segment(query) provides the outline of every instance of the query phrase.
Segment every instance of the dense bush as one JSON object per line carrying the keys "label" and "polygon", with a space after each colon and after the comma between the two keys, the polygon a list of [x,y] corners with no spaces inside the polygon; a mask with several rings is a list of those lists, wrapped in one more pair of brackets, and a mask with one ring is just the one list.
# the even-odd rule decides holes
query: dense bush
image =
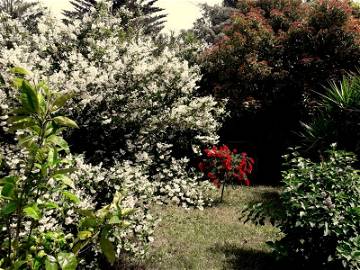
{"label": "dense bush", "polygon": [[[233,1],[232,8],[227,8],[227,14],[218,25],[210,25],[216,34],[214,40],[199,58],[204,74],[200,87],[204,93],[210,93],[219,98],[229,98],[228,106],[232,116],[221,133],[225,142],[234,141],[242,141],[255,146],[259,162],[260,177],[274,182],[280,178],[280,159],[286,148],[298,142],[292,131],[300,128],[299,120],[311,118],[315,102],[320,98],[313,91],[324,93],[323,87],[329,79],[340,80],[346,71],[354,70],[360,63],[359,23],[347,1],[337,0],[311,1],[283,1],[259,0],[255,1]],[[206,13],[210,16],[217,16],[215,11]],[[219,24],[222,30],[218,31]],[[210,18],[210,22],[216,22]]]}
{"label": "dense bush", "polygon": [[[4,70],[15,65],[19,65],[33,71],[35,82],[39,77],[45,78],[54,89],[61,88],[66,93],[75,95],[67,112],[78,122],[80,129],[67,134],[72,150],[78,153],[85,152],[86,160],[95,163],[103,162],[104,166],[112,166],[115,161],[130,161],[137,164],[143,164],[143,174],[148,176],[150,181],[156,184],[155,194],[162,202],[171,200],[180,204],[203,207],[204,201],[203,191],[207,192],[211,185],[199,182],[201,177],[190,169],[188,155],[193,154],[193,149],[203,146],[216,143],[218,139],[217,132],[220,127],[220,120],[225,114],[224,106],[210,96],[198,97],[196,84],[201,78],[198,66],[194,65],[190,67],[186,61],[181,58],[182,53],[179,46],[160,46],[150,39],[141,35],[132,36],[123,29],[121,23],[121,14],[111,15],[105,6],[66,26],[46,16],[39,19],[35,33],[28,31],[20,22],[12,20],[4,14],[0,16],[4,26],[0,31],[0,68]],[[5,104],[11,103],[11,93],[7,92]]]}
{"label": "dense bush", "polygon": [[[76,269],[78,264],[85,268],[95,269],[100,262],[103,254],[111,264],[115,263],[121,255],[128,254],[139,256],[143,255],[147,244],[151,239],[154,220],[147,212],[146,205],[151,192],[141,181],[141,175],[136,177],[140,186],[134,186],[134,176],[124,167],[118,168],[117,173],[103,173],[100,167],[94,168],[73,159],[69,154],[69,146],[62,136],[63,130],[68,127],[79,128],[73,120],[58,114],[70,97],[62,93],[51,91],[43,81],[33,85],[23,78],[27,75],[27,71],[16,67],[12,71],[23,76],[13,79],[14,91],[18,105],[10,110],[6,120],[10,130],[16,132],[17,146],[1,145],[2,166],[1,171],[6,176],[0,179],[0,226],[1,230],[0,237],[0,267],[7,269],[43,269]],[[113,185],[103,185],[101,181],[109,182],[110,178]],[[100,186],[105,187],[101,191]]]}
{"label": "dense bush", "polygon": [[271,245],[276,255],[284,259],[296,262],[300,270],[311,266],[312,269],[360,269],[360,240],[359,236],[360,226],[360,174],[351,166],[355,161],[355,155],[333,149],[327,152],[326,160],[316,163],[301,157],[295,152],[290,158],[288,164],[289,168],[283,175],[284,188],[280,196],[280,204],[276,208],[268,205],[255,205],[251,212],[252,218],[257,221],[262,221],[265,213],[270,214],[275,225],[284,233],[284,237]]}

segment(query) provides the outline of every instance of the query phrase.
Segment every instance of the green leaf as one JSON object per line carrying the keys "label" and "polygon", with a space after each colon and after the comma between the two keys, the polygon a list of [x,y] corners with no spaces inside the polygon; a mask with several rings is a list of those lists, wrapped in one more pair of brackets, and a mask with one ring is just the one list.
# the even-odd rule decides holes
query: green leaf
{"label": "green leaf", "polygon": [[55,258],[52,256],[48,256],[46,260],[45,261],[45,270],[58,270],[58,265]]}
{"label": "green leaf", "polygon": [[32,117],[22,116],[13,116],[15,117],[10,117],[8,120],[8,124],[9,122],[12,126],[12,129],[23,129],[30,128],[38,124],[36,122]]}
{"label": "green leaf", "polygon": [[117,224],[121,223],[121,221],[119,217],[115,215],[111,217],[109,221],[109,224]]}
{"label": "green leaf", "polygon": [[100,222],[99,221],[96,217],[88,217],[84,218],[81,222],[81,224],[83,227],[92,228],[97,227]]}
{"label": "green leaf", "polygon": [[86,209],[76,209],[75,211],[79,213],[80,215],[88,217],[95,217],[95,215],[93,211],[94,210]]}
{"label": "green leaf", "polygon": [[60,174],[66,174],[74,172],[78,169],[74,168],[67,168],[69,169],[64,169],[56,170],[53,175]]}
{"label": "green leaf", "polygon": [[1,194],[3,197],[12,198],[14,194],[15,190],[15,184],[10,182],[6,182],[8,183],[5,183],[2,189]]}
{"label": "green leaf", "polygon": [[53,105],[58,109],[64,106],[67,101],[71,99],[73,95],[72,93],[68,93],[60,92],[55,100]]}
{"label": "green leaf", "polygon": [[4,85],[5,85],[5,81],[2,75],[0,73],[0,87]]}
{"label": "green leaf", "polygon": [[47,162],[48,165],[51,169],[58,161],[58,154],[56,150],[57,149],[51,148],[50,148],[48,153]]}
{"label": "green leaf", "polygon": [[106,236],[104,235],[103,234],[100,240],[100,243],[101,249],[103,253],[106,257],[108,261],[112,264],[115,262],[116,256],[114,247],[113,243],[103,236]]}
{"label": "green leaf", "polygon": [[18,179],[18,177],[16,176],[7,176],[1,179],[0,180],[0,185],[3,185],[7,183],[10,183],[15,185]]}
{"label": "green leaf", "polygon": [[75,189],[75,185],[72,179],[71,179],[67,176],[63,174],[56,174],[58,175],[54,175],[53,178],[64,183],[66,185],[74,189]]}
{"label": "green leaf", "polygon": [[19,89],[21,86],[24,80],[25,79],[19,78],[15,78],[12,80],[12,84],[14,88]]}
{"label": "green leaf", "polygon": [[44,97],[38,90],[37,97],[37,98],[39,102],[39,107],[41,111],[41,112],[45,113],[46,109],[46,102]]}
{"label": "green leaf", "polygon": [[80,240],[84,240],[91,237],[92,236],[92,232],[88,231],[81,231],[78,233],[78,237]]}
{"label": "green leaf", "polygon": [[68,191],[63,191],[63,195],[70,200],[76,204],[79,204],[80,203],[80,199],[74,194]]}
{"label": "green leaf", "polygon": [[17,206],[16,202],[12,201],[13,202],[10,202],[6,205],[3,207],[2,207],[1,211],[2,215],[9,215],[16,211],[17,207]]}
{"label": "green leaf", "polygon": [[41,206],[47,209],[58,209],[59,207],[59,205],[53,202],[49,202],[47,203],[46,203],[42,205]]}
{"label": "green leaf", "polygon": [[10,69],[10,73],[12,73],[16,75],[28,75],[31,73],[25,69],[21,67],[14,67]]}
{"label": "green leaf", "polygon": [[72,120],[66,117],[62,116],[58,116],[54,118],[53,117],[53,121],[57,124],[61,126],[63,126],[73,128],[79,128],[75,121]]}
{"label": "green leaf", "polygon": [[33,204],[33,205],[25,207],[23,211],[24,211],[25,215],[26,216],[31,218],[35,220],[39,220],[41,217],[41,212],[37,205],[35,204]]}
{"label": "green leaf", "polygon": [[51,135],[46,139],[46,143],[47,142],[55,146],[56,146],[60,147],[60,150],[65,150],[63,151],[69,152],[69,147],[67,142],[61,137],[55,135]]}
{"label": "green leaf", "polygon": [[11,270],[12,269],[13,270],[17,270],[21,268],[26,262],[27,261],[16,261],[12,266]]}
{"label": "green leaf", "polygon": [[21,95],[20,98],[22,104],[25,109],[31,113],[39,112],[40,108],[38,96],[36,91],[30,83],[24,80],[20,88]]}
{"label": "green leaf", "polygon": [[38,136],[26,135],[24,136],[19,136],[19,145],[22,146],[23,146],[27,148],[31,148],[36,147],[37,137]]}
{"label": "green leaf", "polygon": [[76,256],[72,253],[68,253],[62,252],[63,253],[59,253],[57,257],[57,260],[62,270],[76,270],[76,268],[78,264]]}
{"label": "green leaf", "polygon": [[135,210],[130,208],[126,208],[121,210],[121,215],[124,217],[126,217],[130,215],[135,212]]}

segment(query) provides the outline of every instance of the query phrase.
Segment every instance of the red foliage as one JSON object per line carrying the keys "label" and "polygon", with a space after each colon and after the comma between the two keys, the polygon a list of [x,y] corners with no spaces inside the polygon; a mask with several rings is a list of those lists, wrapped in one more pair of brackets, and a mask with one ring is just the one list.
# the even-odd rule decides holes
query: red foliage
{"label": "red foliage", "polygon": [[219,188],[221,184],[225,184],[233,180],[235,180],[246,185],[250,185],[250,181],[247,176],[253,172],[254,158],[248,157],[246,153],[237,154],[237,149],[230,150],[228,146],[224,145],[219,147],[214,146],[210,148],[204,150],[205,158],[198,165],[199,170],[204,173],[207,177],[215,186]]}

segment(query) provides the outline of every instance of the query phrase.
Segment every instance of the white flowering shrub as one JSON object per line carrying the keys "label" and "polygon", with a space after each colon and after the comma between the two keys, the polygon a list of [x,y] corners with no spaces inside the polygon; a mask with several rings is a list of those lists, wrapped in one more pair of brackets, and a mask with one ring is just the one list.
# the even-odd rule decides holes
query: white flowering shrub
{"label": "white flowering shrub", "polygon": [[125,253],[140,258],[145,255],[148,245],[153,239],[154,228],[156,224],[156,219],[149,213],[149,207],[153,197],[154,189],[152,184],[144,174],[143,176],[141,167],[127,162],[123,164],[118,164],[108,169],[104,168],[102,164],[96,165],[85,164],[83,156],[78,156],[72,157],[68,157],[71,162],[73,167],[78,168],[70,175],[80,189],[91,198],[95,205],[95,207],[99,207],[103,204],[111,202],[113,196],[117,191],[124,195],[121,203],[121,207],[134,210],[133,214],[129,217],[127,227],[119,230],[113,233],[113,240],[117,245],[117,256],[120,257]]}
{"label": "white flowering shrub", "polygon": [[[102,162],[108,167],[117,162],[129,161],[142,164],[143,174],[147,176],[155,189],[154,196],[162,202],[174,201],[181,205],[190,205],[201,207],[207,202],[206,193],[211,188],[209,184],[199,181],[200,177],[192,172],[188,157],[194,154],[192,149],[199,149],[206,145],[215,144],[218,140],[217,132],[220,127],[220,119],[225,116],[224,106],[210,97],[198,97],[196,84],[200,78],[199,68],[195,65],[189,66],[187,62],[180,57],[179,48],[166,46],[160,48],[156,43],[140,34],[136,36],[128,34],[122,27],[120,15],[110,15],[106,6],[66,26],[46,15],[38,19],[36,31],[31,32],[19,22],[15,22],[2,13],[0,17],[2,24],[8,26],[0,28],[0,72],[14,66],[21,66],[33,72],[33,80],[38,82],[40,78],[45,78],[53,89],[62,89],[64,93],[71,93],[75,97],[66,112],[79,123],[80,129],[69,133],[67,137],[70,142],[73,151],[86,154],[86,160],[97,163]],[[166,146],[166,150],[159,149],[159,145]],[[10,96],[5,103],[11,101]]]}
{"label": "white flowering shrub", "polygon": [[148,195],[140,189],[132,191],[126,183],[130,177],[132,182],[139,175],[126,174],[126,168],[111,176],[114,182],[123,188],[111,189],[111,184],[106,191],[108,195],[101,198],[94,188],[101,192],[99,184],[101,180],[109,181],[106,172],[100,174],[100,167],[96,167],[97,174],[92,175],[91,166],[87,166],[70,157],[66,158],[69,153],[69,146],[61,135],[66,128],[78,128],[76,122],[58,113],[69,99],[68,95],[50,90],[44,82],[33,84],[26,79],[27,71],[17,67],[11,71],[19,76],[12,80],[12,86],[15,98],[16,107],[11,107],[7,121],[10,131],[16,132],[17,146],[9,144],[1,148],[0,169],[1,173],[0,184],[0,269],[64,269],[75,270],[79,264],[83,268],[97,269],[104,264],[100,261],[105,258],[112,265],[124,254],[143,255],[146,243],[150,241],[154,222],[151,216],[146,210],[146,199]]}

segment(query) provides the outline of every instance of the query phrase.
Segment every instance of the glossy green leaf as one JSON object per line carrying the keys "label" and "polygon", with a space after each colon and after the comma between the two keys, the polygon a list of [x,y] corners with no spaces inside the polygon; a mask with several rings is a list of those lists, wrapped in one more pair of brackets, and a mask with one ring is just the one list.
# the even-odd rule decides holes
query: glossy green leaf
{"label": "glossy green leaf", "polygon": [[77,209],[76,212],[78,212],[80,215],[88,217],[95,217],[95,215],[93,211],[94,210],[86,209]]}
{"label": "glossy green leaf", "polygon": [[16,75],[28,75],[31,73],[25,69],[21,67],[14,67],[10,69],[10,72]]}
{"label": "glossy green leaf", "polygon": [[14,183],[8,182],[6,183],[5,183],[2,189],[1,194],[3,197],[12,198],[14,194],[16,185]]}
{"label": "glossy green leaf", "polygon": [[40,106],[38,96],[36,91],[32,85],[28,82],[24,80],[20,88],[21,95],[20,98],[23,107],[31,113],[38,112],[40,111]]}
{"label": "glossy green leaf", "polygon": [[71,201],[75,203],[76,204],[80,203],[80,199],[74,194],[68,191],[63,191],[63,195]]}
{"label": "glossy green leaf", "polygon": [[111,217],[109,221],[109,224],[117,224],[121,223],[121,221],[119,217],[115,215]]}
{"label": "glossy green leaf", "polygon": [[56,260],[53,256],[48,256],[46,260],[45,261],[45,270],[58,270],[58,264]]}
{"label": "glossy green leaf", "polygon": [[11,269],[13,270],[17,270],[21,268],[25,263],[26,265],[26,261],[20,260],[21,261],[17,261],[13,264]]}
{"label": "glossy green leaf", "polygon": [[72,188],[75,189],[75,185],[72,179],[71,179],[67,176],[63,174],[56,174],[58,175],[54,175],[53,178]]}
{"label": "glossy green leaf", "polygon": [[31,218],[35,220],[39,220],[41,217],[41,212],[37,205],[35,204],[33,204],[33,205],[25,207],[23,211],[24,211],[25,215],[26,216]]}
{"label": "glossy green leaf", "polygon": [[64,92],[60,92],[55,100],[53,105],[58,109],[64,106],[67,101],[71,99],[73,95],[72,93]]}
{"label": "glossy green leaf", "polygon": [[37,92],[37,98],[39,102],[39,108],[42,113],[45,113],[46,109],[46,102],[44,96],[39,92]]}
{"label": "glossy green leaf", "polygon": [[37,85],[38,89],[40,89],[45,90],[43,91],[47,94],[45,95],[48,95],[50,94],[50,90],[48,86],[45,81],[40,81]]}
{"label": "glossy green leaf", "polygon": [[47,162],[49,167],[51,168],[57,163],[58,159],[58,157],[56,149],[52,148],[50,148],[48,153]]}
{"label": "glossy green leaf", "polygon": [[92,236],[92,232],[88,231],[81,231],[78,233],[78,237],[80,240],[84,240],[91,237]]}
{"label": "glossy green leaf", "polygon": [[67,142],[61,137],[54,135],[50,135],[46,140],[46,142],[52,144],[52,145],[60,147],[60,150],[66,150],[64,151],[69,152],[69,147]]}
{"label": "glossy green leaf", "polygon": [[106,257],[108,261],[112,264],[115,262],[116,256],[116,255],[113,243],[106,238],[105,238],[103,234],[100,240],[100,243],[101,249],[103,253]]}
{"label": "glossy green leaf", "polygon": [[12,84],[14,88],[19,89],[21,86],[24,80],[25,79],[19,78],[15,78],[12,80]]}
{"label": "glossy green leaf", "polygon": [[75,121],[72,120],[66,117],[62,116],[58,116],[54,118],[53,117],[53,121],[57,124],[61,126],[63,126],[73,128],[79,128]]}
{"label": "glossy green leaf", "polygon": [[28,148],[32,148],[36,147],[37,137],[38,136],[26,135],[22,135],[24,136],[19,136],[19,145]]}
{"label": "glossy green leaf", "polygon": [[46,203],[42,205],[41,206],[47,209],[55,209],[59,208],[59,205],[53,202],[49,202],[47,203]]}
{"label": "glossy green leaf", "polygon": [[126,208],[121,210],[121,215],[124,217],[126,217],[130,215],[135,212],[135,210],[130,208]]}
{"label": "glossy green leaf", "polygon": [[1,213],[3,215],[9,215],[16,211],[17,207],[17,206],[16,202],[12,202],[14,201],[10,202],[3,207],[2,206]]}
{"label": "glossy green leaf", "polygon": [[7,183],[10,183],[15,185],[17,183],[18,177],[16,176],[7,176],[1,179],[0,180],[0,185],[3,185]]}
{"label": "glossy green leaf", "polygon": [[41,258],[35,257],[31,259],[32,261],[31,269],[34,270],[40,270],[40,269],[42,265],[42,263]]}
{"label": "glossy green leaf", "polygon": [[92,228],[97,227],[99,224],[100,223],[98,218],[94,217],[88,217],[84,218],[81,222],[81,223],[83,227]]}
{"label": "glossy green leaf", "polygon": [[57,257],[57,260],[62,270],[76,270],[78,263],[76,256],[72,253],[68,253],[62,252],[63,253],[59,253]]}
{"label": "glossy green leaf", "polygon": [[30,128],[38,124],[36,122],[32,117],[28,117],[20,116],[18,117],[10,117],[8,120],[8,124],[9,122],[12,126],[11,130],[23,129]]}

